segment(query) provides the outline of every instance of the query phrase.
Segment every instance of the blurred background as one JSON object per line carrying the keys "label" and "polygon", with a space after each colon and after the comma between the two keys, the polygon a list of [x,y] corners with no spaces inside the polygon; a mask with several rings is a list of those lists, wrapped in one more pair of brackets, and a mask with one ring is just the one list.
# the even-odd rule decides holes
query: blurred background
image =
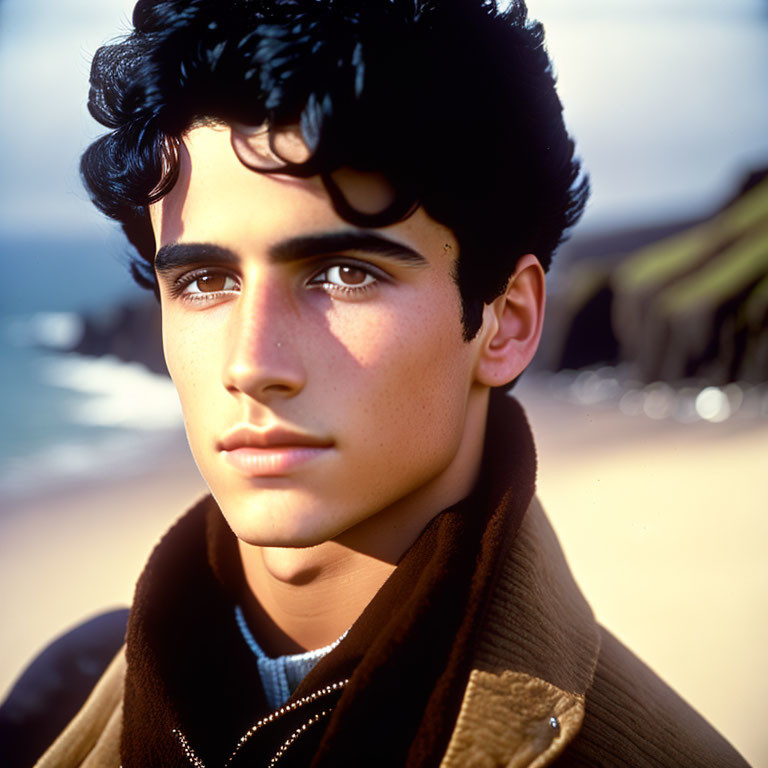
{"label": "blurred background", "polygon": [[[762,691],[768,675],[768,513],[768,2],[764,0],[529,0],[531,15],[544,21],[570,129],[592,180],[593,196],[584,221],[560,252],[549,278],[548,318],[540,354],[516,391],[528,410],[539,446],[539,490],[579,581],[600,619],[721,730],[754,766],[768,766],[767,706]],[[0,626],[0,695],[5,694],[23,665],[54,635],[102,609],[129,603],[135,579],[156,539],[204,488],[186,449],[177,398],[163,370],[155,301],[131,283],[125,268],[127,249],[113,226],[93,211],[76,175],[79,152],[100,132],[85,110],[89,61],[98,44],[127,31],[132,2],[122,0],[0,0],[0,261],[5,282],[0,293]]]}

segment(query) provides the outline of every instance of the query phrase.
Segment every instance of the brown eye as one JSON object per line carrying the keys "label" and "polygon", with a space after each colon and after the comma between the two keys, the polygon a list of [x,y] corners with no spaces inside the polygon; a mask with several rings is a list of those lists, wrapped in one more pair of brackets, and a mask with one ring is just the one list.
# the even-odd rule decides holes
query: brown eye
{"label": "brown eye", "polygon": [[221,292],[238,291],[237,282],[231,275],[213,273],[200,275],[191,280],[184,289],[184,293],[188,295],[201,295]]}
{"label": "brown eye", "polygon": [[340,266],[338,272],[342,282],[348,285],[359,285],[365,282],[367,275],[363,270],[352,266]]}
{"label": "brown eye", "polygon": [[201,292],[210,292],[224,290],[226,283],[226,277],[222,275],[211,275],[198,278],[197,281],[198,287]]}
{"label": "brown eye", "polygon": [[340,289],[355,289],[364,288],[377,282],[377,278],[369,271],[361,267],[348,264],[341,264],[329,268],[318,277],[318,281],[324,283],[333,288]]}

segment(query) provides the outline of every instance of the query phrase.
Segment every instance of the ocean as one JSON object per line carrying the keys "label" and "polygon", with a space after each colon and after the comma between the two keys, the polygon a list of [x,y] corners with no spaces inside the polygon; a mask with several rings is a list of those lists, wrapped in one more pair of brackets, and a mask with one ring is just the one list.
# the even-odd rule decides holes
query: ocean
{"label": "ocean", "polygon": [[99,233],[91,238],[58,239],[30,236],[0,237],[0,260],[6,282],[0,298],[0,501],[34,494],[51,487],[88,482],[95,478],[139,473],[173,442],[183,439],[180,409],[174,388],[166,376],[152,373],[137,363],[127,363],[110,356],[90,357],[57,351],[69,347],[80,335],[83,316],[108,313],[123,302],[139,300],[146,293],[133,284],[126,268],[127,246],[117,237]]}

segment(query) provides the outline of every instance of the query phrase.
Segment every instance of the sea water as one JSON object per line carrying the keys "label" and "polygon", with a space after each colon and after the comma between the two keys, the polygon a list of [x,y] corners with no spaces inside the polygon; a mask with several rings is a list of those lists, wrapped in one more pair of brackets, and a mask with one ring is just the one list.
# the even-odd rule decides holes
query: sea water
{"label": "sea water", "polygon": [[140,301],[146,293],[133,284],[125,265],[127,248],[117,237],[81,237],[70,239],[19,235],[0,237],[0,262],[5,284],[0,291],[0,502],[67,484],[87,482],[119,474],[138,473],[173,441],[181,440],[181,413],[172,384],[166,376],[151,373],[138,363],[126,363],[112,357],[88,357],[63,351],[79,338],[84,316],[104,313],[122,303]]}

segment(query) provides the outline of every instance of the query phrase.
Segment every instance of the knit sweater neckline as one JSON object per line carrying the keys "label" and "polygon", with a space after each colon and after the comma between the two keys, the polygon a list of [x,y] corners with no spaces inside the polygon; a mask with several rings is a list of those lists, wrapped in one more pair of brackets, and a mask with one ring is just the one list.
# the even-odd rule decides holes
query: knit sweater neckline
{"label": "knit sweater neckline", "polygon": [[260,646],[247,624],[242,607],[238,603],[234,610],[236,622],[244,640],[256,658],[259,672],[267,701],[273,709],[277,709],[286,703],[299,684],[314,666],[343,640],[347,633],[346,631],[337,639],[323,647],[292,654],[286,654],[275,657],[268,656]]}

